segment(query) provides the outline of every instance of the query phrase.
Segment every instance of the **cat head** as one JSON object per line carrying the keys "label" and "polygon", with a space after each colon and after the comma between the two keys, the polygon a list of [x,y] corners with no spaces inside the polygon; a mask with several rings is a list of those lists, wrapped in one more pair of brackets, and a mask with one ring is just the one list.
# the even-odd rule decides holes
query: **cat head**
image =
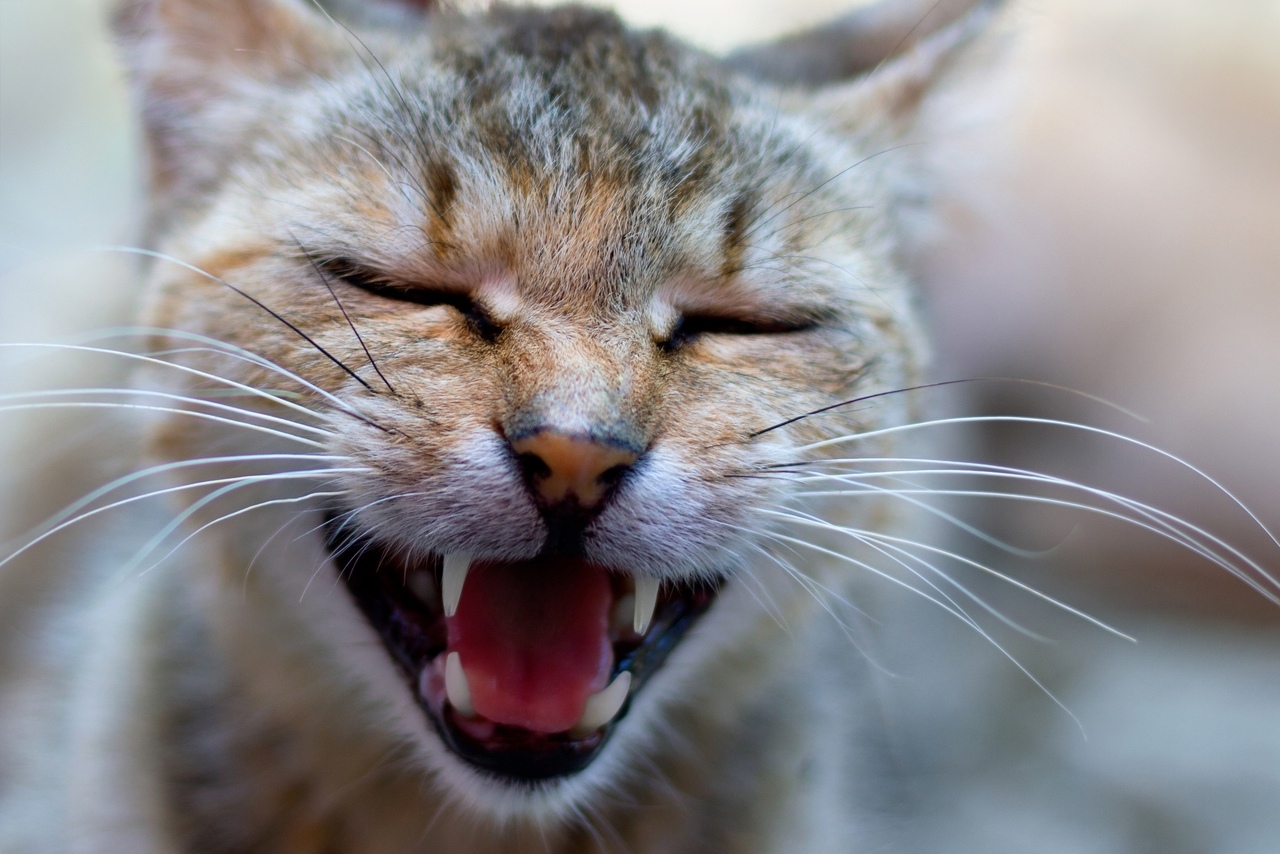
{"label": "cat head", "polygon": [[[176,368],[153,379],[193,399],[219,388],[240,395],[232,419],[171,417],[156,428],[155,451],[178,462],[254,454],[222,500],[250,494],[216,529],[229,597],[252,611],[245,574],[269,606],[251,612],[291,653],[257,649],[245,665],[280,670],[267,693],[298,716],[297,696],[321,696],[338,729],[380,731],[401,742],[459,799],[500,814],[575,803],[635,772],[638,756],[662,739],[664,715],[698,716],[700,702],[748,704],[795,638],[782,625],[820,607],[816,586],[838,588],[850,568],[779,536],[771,510],[802,506],[803,464],[819,454],[853,456],[882,449],[869,440],[852,450],[838,440],[902,423],[910,416],[900,398],[841,408],[840,403],[917,383],[922,351],[896,225],[921,186],[902,152],[921,98],[975,26],[972,16],[939,28],[916,3],[859,11],[828,28],[718,60],[659,32],[631,32],[613,14],[574,7],[440,15],[394,30],[349,31],[309,5],[289,0],[153,0],[125,5],[116,17],[151,150],[154,247],[147,320]],[[826,518],[869,519],[875,502],[804,506]],[[202,520],[214,505],[192,499],[184,512]]]}

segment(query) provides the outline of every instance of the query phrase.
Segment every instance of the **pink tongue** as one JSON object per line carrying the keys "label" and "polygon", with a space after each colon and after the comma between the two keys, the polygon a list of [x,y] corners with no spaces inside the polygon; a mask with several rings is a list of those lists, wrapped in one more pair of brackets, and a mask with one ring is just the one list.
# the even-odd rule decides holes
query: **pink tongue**
{"label": "pink tongue", "polygon": [[447,620],[448,650],[458,652],[467,676],[475,712],[491,721],[542,733],[554,733],[570,729],[582,715],[588,697],[606,687],[613,656],[607,630],[613,595],[607,571],[583,561],[574,559],[538,560],[516,563],[474,563],[470,569],[456,613]]}

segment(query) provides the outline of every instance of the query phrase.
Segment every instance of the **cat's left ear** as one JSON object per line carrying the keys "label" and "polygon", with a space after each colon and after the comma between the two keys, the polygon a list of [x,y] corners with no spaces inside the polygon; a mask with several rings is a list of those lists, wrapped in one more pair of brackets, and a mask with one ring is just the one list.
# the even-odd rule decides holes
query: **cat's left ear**
{"label": "cat's left ear", "polygon": [[336,27],[304,0],[124,0],[116,5],[112,23],[129,75],[148,138],[155,195],[158,201],[197,197],[201,188],[216,181],[250,133],[268,123],[272,95],[293,84],[315,78],[343,46]]}
{"label": "cat's left ear", "polygon": [[990,27],[993,16],[1004,4],[1001,0],[883,0],[817,28],[733,53],[726,59],[730,65],[752,76],[804,92],[814,109],[831,116],[842,129],[865,136],[888,138],[903,136],[913,125],[924,97],[963,55],[975,37]]}

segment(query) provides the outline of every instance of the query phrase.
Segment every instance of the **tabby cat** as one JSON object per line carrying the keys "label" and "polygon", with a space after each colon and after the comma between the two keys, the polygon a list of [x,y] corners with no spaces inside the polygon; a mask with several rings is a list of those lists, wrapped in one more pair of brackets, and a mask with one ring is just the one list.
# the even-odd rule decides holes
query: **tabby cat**
{"label": "tabby cat", "polygon": [[[142,351],[80,345],[137,362],[135,408],[146,437],[132,472],[73,506],[45,531],[65,536],[89,516],[118,527],[41,571],[97,581],[93,596],[69,597],[47,621],[75,651],[65,675],[38,680],[24,711],[52,710],[43,727],[6,724],[4,851],[128,852],[850,852],[875,841],[875,749],[858,730],[875,717],[848,617],[857,609],[859,579],[910,574],[885,491],[860,461],[901,455],[899,428],[922,417],[903,390],[922,382],[924,348],[902,259],[901,224],[929,201],[911,143],[916,112],[989,15],[986,4],[897,2],[858,11],[821,30],[717,59],[659,32],[631,32],[613,14],[576,7],[438,13],[413,26],[352,31],[302,0],[148,0],[123,4],[114,17],[151,153],[150,257]],[[140,508],[140,487],[171,502],[158,527]]]}

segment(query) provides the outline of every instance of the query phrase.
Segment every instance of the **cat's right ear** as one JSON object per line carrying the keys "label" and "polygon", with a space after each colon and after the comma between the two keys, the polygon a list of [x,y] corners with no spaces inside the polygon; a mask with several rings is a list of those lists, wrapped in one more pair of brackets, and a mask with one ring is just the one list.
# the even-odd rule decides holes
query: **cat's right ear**
{"label": "cat's right ear", "polygon": [[314,76],[345,47],[336,26],[301,0],[126,0],[116,7],[112,25],[129,74],[150,150],[153,191],[158,200],[188,198],[215,180],[255,126],[260,125],[271,97],[292,82]]}
{"label": "cat's right ear", "polygon": [[1006,5],[1002,0],[879,0],[824,25],[770,42],[741,49],[725,58],[730,66],[748,75],[788,88],[808,99],[812,109],[828,114],[840,128],[852,133],[886,139],[900,139],[911,126],[924,99],[968,49],[975,36],[988,29],[996,12]]}

